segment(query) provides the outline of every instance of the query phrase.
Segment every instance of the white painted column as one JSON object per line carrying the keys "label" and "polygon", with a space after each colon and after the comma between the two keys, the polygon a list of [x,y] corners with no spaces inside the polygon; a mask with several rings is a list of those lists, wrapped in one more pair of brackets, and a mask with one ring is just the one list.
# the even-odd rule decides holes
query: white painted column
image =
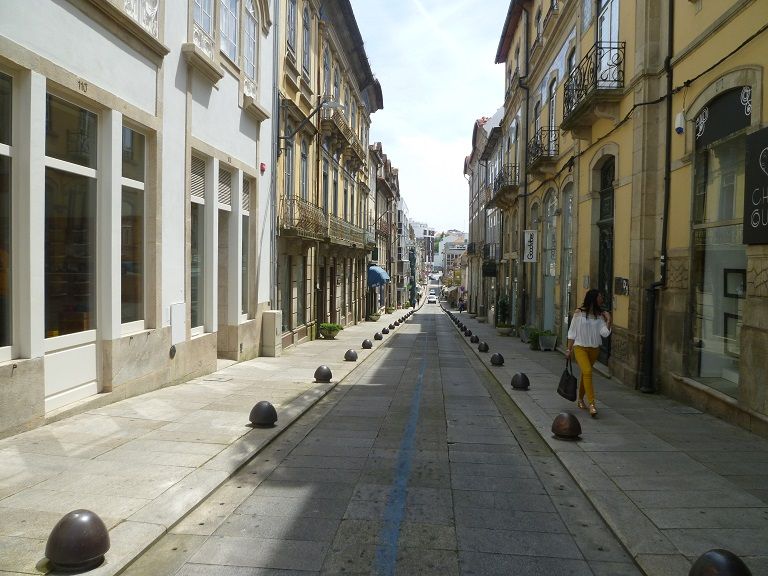
{"label": "white painted column", "polygon": [[103,113],[100,131],[99,166],[99,178],[97,204],[97,235],[98,241],[97,278],[98,284],[97,299],[98,313],[97,320],[100,337],[105,340],[113,340],[121,337],[121,290],[122,286],[121,253],[122,163],[122,113],[113,110]]}
{"label": "white painted column", "polygon": [[13,181],[13,272],[14,346],[20,358],[35,358],[44,356],[45,305],[44,267],[45,249],[45,166],[46,78],[35,71],[13,77],[19,85],[17,102],[14,103],[14,140],[12,165]]}
{"label": "white painted column", "polygon": [[205,240],[203,249],[204,253],[204,290],[203,307],[204,331],[210,333],[216,332],[218,328],[218,312],[217,308],[218,298],[218,183],[219,159],[209,157],[206,161],[206,171],[204,217],[204,234]]}
{"label": "white painted column", "polygon": [[241,310],[242,270],[242,242],[243,234],[247,234],[247,230],[242,229],[242,215],[243,171],[238,169],[232,172],[233,181],[231,187],[231,220],[228,232],[229,238],[228,265],[228,279],[227,310],[228,316],[226,323],[234,326],[240,324]]}

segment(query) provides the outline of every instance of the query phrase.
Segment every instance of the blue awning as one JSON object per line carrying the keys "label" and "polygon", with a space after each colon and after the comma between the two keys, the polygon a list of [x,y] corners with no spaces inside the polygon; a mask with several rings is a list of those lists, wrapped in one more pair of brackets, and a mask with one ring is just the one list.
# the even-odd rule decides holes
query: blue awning
{"label": "blue awning", "polygon": [[367,274],[367,278],[368,286],[371,287],[382,285],[390,281],[390,278],[388,274],[385,270],[378,266],[369,266]]}

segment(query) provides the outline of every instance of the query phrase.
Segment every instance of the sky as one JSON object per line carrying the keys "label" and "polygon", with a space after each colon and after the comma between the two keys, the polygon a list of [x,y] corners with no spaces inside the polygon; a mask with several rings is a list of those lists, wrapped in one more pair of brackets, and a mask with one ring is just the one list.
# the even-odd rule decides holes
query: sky
{"label": "sky", "polygon": [[510,0],[351,0],[371,68],[382,87],[384,108],[372,115],[370,143],[380,142],[392,165],[399,170],[400,193],[408,208],[411,220],[426,223],[438,233],[450,229],[468,230],[468,184],[463,174],[464,158],[471,153],[471,138],[475,121],[480,117],[493,115],[504,103],[504,64],[493,64]]}

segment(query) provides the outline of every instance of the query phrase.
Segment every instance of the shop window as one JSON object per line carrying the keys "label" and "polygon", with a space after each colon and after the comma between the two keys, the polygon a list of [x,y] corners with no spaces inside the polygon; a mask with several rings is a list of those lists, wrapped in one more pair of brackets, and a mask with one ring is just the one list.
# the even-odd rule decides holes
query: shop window
{"label": "shop window", "polygon": [[95,329],[96,295],[96,214],[97,116],[93,113],[49,94],[46,123],[45,216],[45,337],[53,337]]}
{"label": "shop window", "polygon": [[305,279],[306,271],[305,260],[304,256],[297,256],[296,259],[297,262],[295,271],[296,273],[296,288],[297,292],[296,315],[296,325],[300,326],[306,323],[306,284]]}
{"label": "shop window", "polygon": [[191,218],[190,239],[191,243],[190,294],[191,327],[194,334],[202,333],[204,326],[204,318],[205,260],[204,256],[205,236],[204,228],[206,163],[202,158],[192,157],[191,190]]}
{"label": "shop window", "polygon": [[127,127],[123,127],[122,146],[122,192],[121,215],[121,323],[125,323],[143,321],[145,316],[144,303],[145,266],[145,136]]}

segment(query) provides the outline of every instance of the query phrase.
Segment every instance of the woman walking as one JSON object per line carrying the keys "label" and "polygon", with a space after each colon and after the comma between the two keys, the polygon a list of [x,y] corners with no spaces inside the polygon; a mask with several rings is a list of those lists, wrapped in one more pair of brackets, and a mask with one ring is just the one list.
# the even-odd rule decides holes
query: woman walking
{"label": "woman walking", "polygon": [[[602,310],[603,297],[598,289],[590,289],[586,294],[582,305],[574,313],[568,332],[568,348],[565,356],[569,358],[573,355],[581,371],[581,375],[578,394],[577,407],[584,409],[588,407],[591,416],[595,417],[597,413],[592,377],[593,365],[597,359],[602,337],[610,336],[611,329],[611,317],[608,312]],[[583,401],[586,392],[587,404]]]}

